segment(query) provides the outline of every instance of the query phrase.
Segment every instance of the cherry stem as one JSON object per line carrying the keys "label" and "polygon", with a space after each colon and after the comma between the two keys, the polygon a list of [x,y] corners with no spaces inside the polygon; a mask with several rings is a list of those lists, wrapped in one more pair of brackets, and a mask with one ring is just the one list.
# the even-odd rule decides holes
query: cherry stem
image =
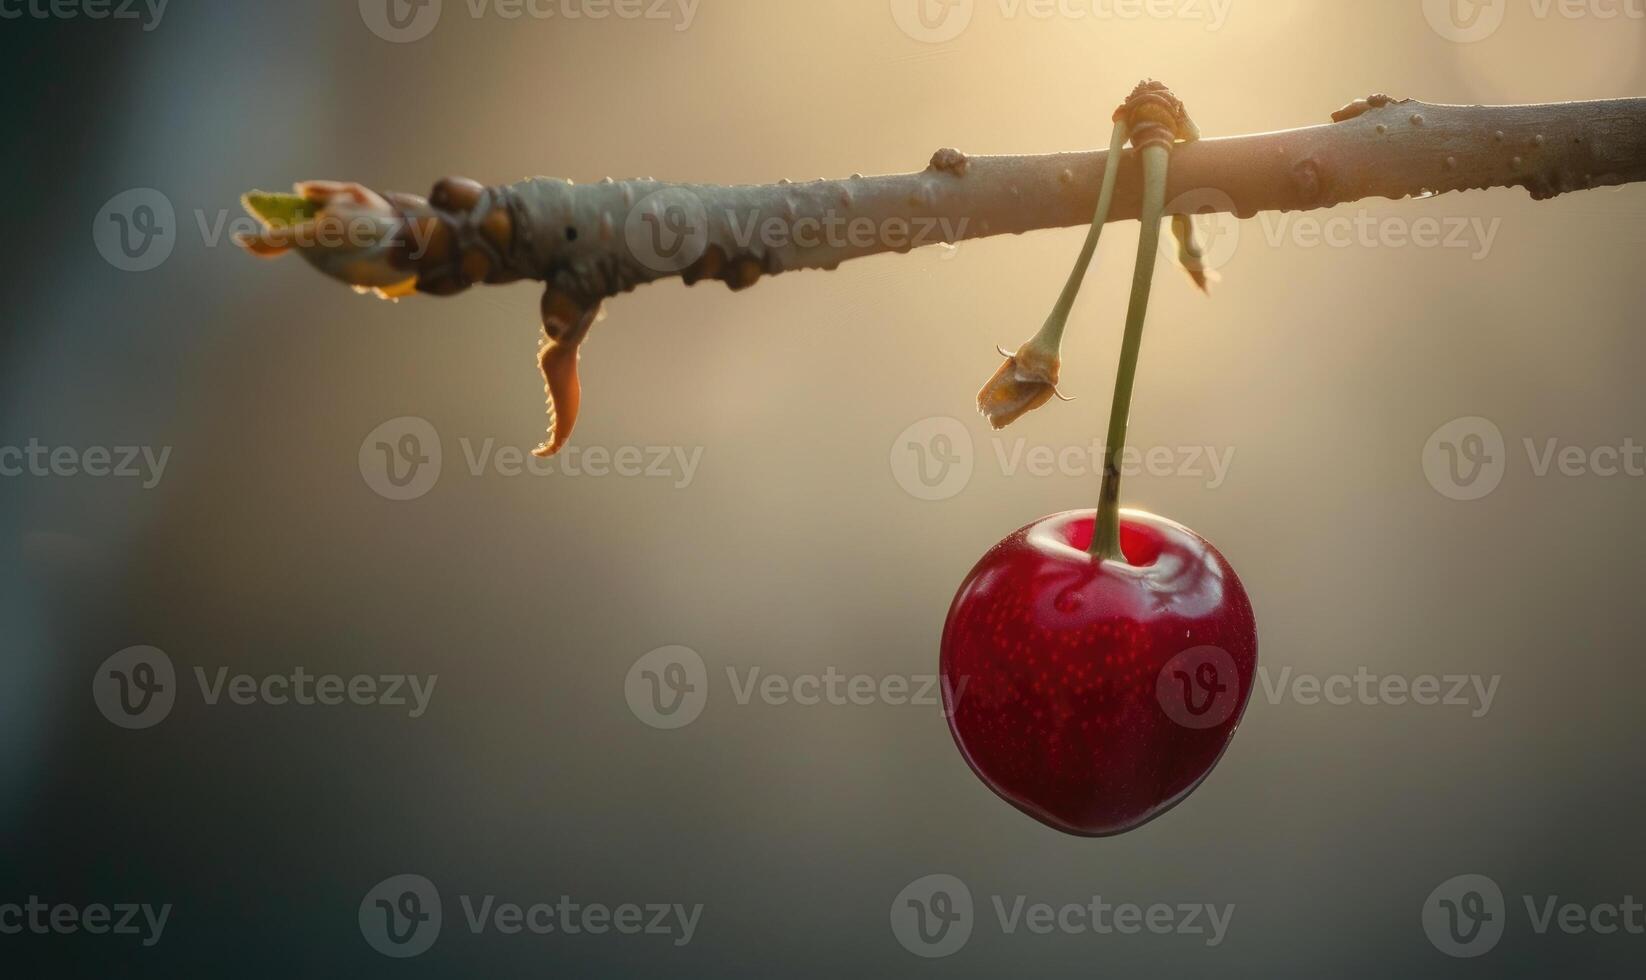
{"label": "cherry stem", "polygon": [[1128,426],[1129,412],[1152,280],[1158,251],[1170,150],[1160,145],[1149,145],[1142,150],[1144,179],[1139,246],[1104,452],[1104,469],[1090,552],[1096,559],[1126,562],[1120,543],[1120,465]]}
{"label": "cherry stem", "polygon": [[1123,118],[1115,123],[1105,165],[1100,192],[1093,219],[1080,254],[1068,279],[1052,311],[1032,342],[1055,352],[1059,349],[1067,321],[1099,242],[1103,227],[1107,223],[1112,206],[1120,160],[1128,135],[1127,122]]}

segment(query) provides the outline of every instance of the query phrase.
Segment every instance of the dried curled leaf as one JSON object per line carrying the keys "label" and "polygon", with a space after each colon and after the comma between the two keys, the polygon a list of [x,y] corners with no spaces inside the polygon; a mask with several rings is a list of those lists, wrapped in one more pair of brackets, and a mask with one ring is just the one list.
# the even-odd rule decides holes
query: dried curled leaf
{"label": "dried curled leaf", "polygon": [[1002,429],[1027,413],[1043,405],[1054,396],[1063,397],[1056,388],[1060,364],[1057,354],[1031,343],[1026,343],[1015,355],[1000,351],[1006,360],[979,392],[977,398],[979,410],[994,429]]}
{"label": "dried curled leaf", "polygon": [[549,421],[547,439],[532,454],[543,459],[555,455],[568,441],[578,418],[581,400],[581,386],[578,374],[579,348],[600,311],[600,302],[584,303],[550,286],[542,299],[542,319],[545,338],[538,352],[540,370],[544,379]]}

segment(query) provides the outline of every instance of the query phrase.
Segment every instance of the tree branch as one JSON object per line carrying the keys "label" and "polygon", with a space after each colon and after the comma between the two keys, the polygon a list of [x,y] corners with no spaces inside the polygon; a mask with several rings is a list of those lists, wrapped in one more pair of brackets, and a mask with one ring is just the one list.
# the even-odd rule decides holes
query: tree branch
{"label": "tree branch", "polygon": [[[542,366],[552,421],[542,455],[558,450],[570,433],[582,397],[576,370],[578,350],[604,299],[661,278],[718,279],[739,290],[770,274],[808,268],[831,269],[853,258],[987,236],[1089,224],[1110,151],[975,157],[942,148],[921,173],[737,187],[608,180],[586,186],[544,177],[492,188],[459,177],[441,180],[428,197],[374,192],[360,185],[318,181],[297,185],[297,195],[247,195],[247,208],[265,220],[263,232],[240,240],[254,254],[271,256],[295,249],[321,272],[391,298],[418,292],[447,296],[476,284],[532,279],[544,281]],[[1337,110],[1329,124],[1272,133],[1182,142],[1173,152],[1166,192],[1166,214],[1231,212],[1244,219],[1263,211],[1308,211],[1375,196],[1389,198],[1518,185],[1540,200],[1574,190],[1646,180],[1646,99],[1494,107],[1438,105],[1375,95]],[[1143,190],[1138,152],[1123,149],[1108,221],[1137,218]]]}
{"label": "tree branch", "polygon": [[[741,289],[765,275],[801,269],[831,269],[850,259],[934,244],[1090,223],[1108,150],[1028,156],[974,156],[945,148],[920,173],[734,187],[637,180],[582,185],[541,177],[486,191],[449,209],[408,195],[390,195],[407,223],[397,265],[417,274],[420,290],[445,294],[475,282],[538,278],[589,303],[662,278],[717,279]],[[1167,213],[1228,211],[1247,219],[1260,211],[1313,210],[1373,196],[1392,198],[1502,186],[1522,186],[1540,200],[1568,191],[1646,180],[1646,99],[1507,106],[1451,106],[1374,96],[1341,109],[1330,124],[1263,134],[1198,140],[1175,153],[1167,193]],[[473,244],[480,221],[497,208],[506,208],[513,226],[479,276],[462,272],[462,249],[445,248],[436,219]],[[1135,151],[1126,150],[1109,220],[1135,219],[1140,203],[1141,177]]]}
{"label": "tree branch", "polygon": [[[763,275],[810,268],[832,269],[848,259],[937,243],[1089,223],[1108,150],[1031,156],[968,156],[946,148],[921,173],[744,187],[625,182],[579,186],[538,178],[507,188],[533,227],[531,250],[517,257],[516,271],[590,296],[607,296],[665,277],[720,278],[739,289]],[[1288,131],[1196,141],[1175,154],[1167,191],[1168,213],[1228,211],[1246,219],[1261,211],[1307,211],[1374,196],[1393,198],[1499,186],[1524,186],[1537,200],[1574,190],[1646,180],[1646,99],[1499,107],[1438,105],[1376,96],[1339,110],[1333,123]],[[1135,150],[1124,155],[1110,221],[1137,218],[1142,178]],[[565,241],[565,227],[595,230],[591,245]],[[661,254],[671,234],[687,239],[674,255]]]}

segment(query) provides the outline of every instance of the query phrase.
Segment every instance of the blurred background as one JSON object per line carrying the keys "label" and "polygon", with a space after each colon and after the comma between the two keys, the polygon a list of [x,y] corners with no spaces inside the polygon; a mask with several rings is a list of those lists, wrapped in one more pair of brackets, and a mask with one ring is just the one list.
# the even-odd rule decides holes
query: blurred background
{"label": "blurred background", "polygon": [[[1646,187],[1580,192],[1542,203],[1507,189],[1243,221],[1210,301],[1161,266],[1130,436],[1166,462],[1127,480],[1127,502],[1181,521],[1215,541],[1243,578],[1258,614],[1263,670],[1240,733],[1207,783],[1165,818],[1113,840],[1075,840],[1038,825],[989,793],[956,752],[939,705],[740,697],[749,676],[930,678],[952,592],[985,549],[1030,519],[1096,503],[1089,449],[1104,425],[1138,226],[1112,226],[1070,323],[1060,403],[996,436],[973,411],[976,388],[1043,320],[1079,248],[1080,228],[966,242],[773,278],[744,293],[665,282],[616,299],[584,348],[583,470],[519,471],[507,461],[542,438],[536,287],[528,283],[394,305],[352,295],[294,260],[260,264],[232,246],[240,192],[329,177],[418,192],[449,172],[499,183],[534,174],[738,183],[919,170],[939,145],[980,153],[1037,153],[1102,146],[1112,108],[1142,76],[1168,80],[1209,137],[1313,125],[1371,91],[1462,104],[1646,95],[1646,20],[1628,5],[1211,0],[930,3],[731,0],[208,3],[7,8],[5,39],[8,323],[0,348],[0,464],[0,582],[0,902],[171,904],[160,941],[48,929],[0,936],[7,976],[980,976],[1633,975],[1646,935],[1535,928],[1549,895],[1592,911],[1646,893],[1639,616],[1646,286],[1639,269]],[[474,932],[464,912],[488,895],[498,903],[701,904],[691,936]],[[1234,906],[1225,936],[1010,930],[995,906],[1084,903]],[[438,677],[424,708],[208,697],[217,677],[291,675]],[[427,879],[444,907],[438,938],[416,957],[385,959],[361,909],[398,875]],[[935,873],[963,881],[975,909],[962,947],[933,959],[891,921],[903,890]],[[1458,875],[1485,875],[1501,890],[1496,947],[1450,956],[1424,918]],[[1357,675],[1495,684],[1490,702],[1310,698],[1294,681]],[[636,696],[649,652],[677,645],[700,659],[698,714],[673,728]],[[137,661],[173,669],[168,700],[129,729],[110,708],[109,679]],[[908,448],[938,436],[961,476],[923,483]],[[412,433],[422,475],[410,485],[378,455]],[[600,472],[599,453],[641,452],[652,475]],[[1035,447],[1072,451],[1048,471],[1013,463]],[[1215,450],[1227,471],[1210,477],[1190,450]]]}

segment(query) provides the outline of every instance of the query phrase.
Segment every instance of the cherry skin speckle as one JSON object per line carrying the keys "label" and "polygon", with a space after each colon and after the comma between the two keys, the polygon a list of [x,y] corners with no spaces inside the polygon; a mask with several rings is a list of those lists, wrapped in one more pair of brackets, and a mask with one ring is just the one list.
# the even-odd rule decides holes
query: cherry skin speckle
{"label": "cherry skin speckle", "polygon": [[1257,657],[1255,621],[1247,594],[1229,564],[1209,542],[1179,524],[1140,511],[1121,511],[1121,546],[1129,562],[1102,561],[1088,554],[1095,512],[1089,510],[1060,513],[1028,525],[994,546],[967,576],[955,597],[943,632],[941,660],[945,706],[956,745],[979,778],[1003,799],[1051,827],[1079,836],[1107,836],[1135,829],[1179,803],[1206,778],[1231,741],[1252,689]]}

